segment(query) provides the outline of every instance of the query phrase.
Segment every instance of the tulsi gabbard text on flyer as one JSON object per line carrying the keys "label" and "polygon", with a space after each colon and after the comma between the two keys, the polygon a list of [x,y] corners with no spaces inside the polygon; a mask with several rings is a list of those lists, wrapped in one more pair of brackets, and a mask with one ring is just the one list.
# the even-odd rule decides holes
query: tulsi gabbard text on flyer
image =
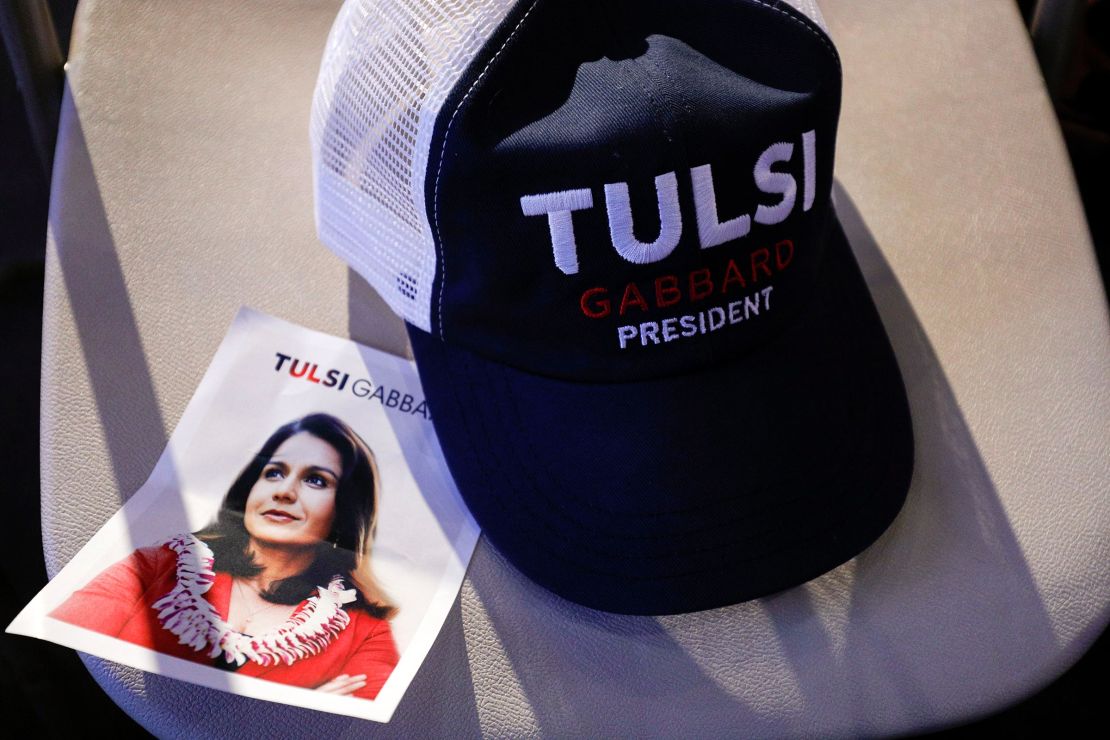
{"label": "tulsi gabbard text on flyer", "polygon": [[348,392],[367,401],[380,403],[383,407],[399,412],[419,416],[429,421],[431,417],[425,399],[416,397],[406,392],[375,383],[371,378],[355,375],[338,368],[324,368],[310,359],[301,358],[275,351],[274,372],[287,373],[290,377],[317,384],[322,388],[331,389],[338,392]]}

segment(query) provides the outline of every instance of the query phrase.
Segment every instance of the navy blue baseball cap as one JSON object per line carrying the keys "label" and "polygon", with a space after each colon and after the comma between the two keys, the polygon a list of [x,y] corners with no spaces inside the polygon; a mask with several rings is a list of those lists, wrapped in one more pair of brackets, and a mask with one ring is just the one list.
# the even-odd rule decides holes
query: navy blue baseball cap
{"label": "navy blue baseball cap", "polygon": [[913,467],[913,438],[905,390],[888,338],[830,201],[842,77],[839,59],[812,3],[753,0],[500,0],[452,11],[427,2],[348,1],[330,37],[313,113],[318,223],[322,241],[350,262],[405,320],[437,434],[460,492],[492,544],[531,579],[569,600],[601,610],[634,614],[678,613],[729,605],[801,584],[853,558],[884,532],[904,503]]}

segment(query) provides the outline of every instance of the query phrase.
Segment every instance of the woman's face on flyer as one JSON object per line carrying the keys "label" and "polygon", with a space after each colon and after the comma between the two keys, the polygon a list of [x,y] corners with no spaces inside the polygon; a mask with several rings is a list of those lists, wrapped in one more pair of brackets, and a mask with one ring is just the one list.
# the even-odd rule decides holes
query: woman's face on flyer
{"label": "woman's face on flyer", "polygon": [[244,527],[254,540],[272,546],[311,547],[326,539],[331,531],[335,513],[335,500],[341,468],[341,457],[330,444],[306,432],[301,432],[288,438],[276,449],[249,493],[244,512]]}

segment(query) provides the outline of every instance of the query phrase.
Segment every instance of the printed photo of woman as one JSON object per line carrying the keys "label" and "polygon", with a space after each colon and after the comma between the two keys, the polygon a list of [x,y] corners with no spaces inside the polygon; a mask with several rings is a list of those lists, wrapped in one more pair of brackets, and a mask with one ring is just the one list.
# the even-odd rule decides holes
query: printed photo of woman
{"label": "printed photo of woman", "polygon": [[214,522],[196,532],[176,534],[157,545],[139,549],[106,570],[52,611],[51,617],[176,657],[249,676],[334,694],[374,699],[396,665],[399,657],[389,622],[396,610],[377,585],[370,567],[371,545],[374,537],[380,482],[374,455],[359,435],[335,416],[316,412],[281,426],[269,437],[228,489]]}

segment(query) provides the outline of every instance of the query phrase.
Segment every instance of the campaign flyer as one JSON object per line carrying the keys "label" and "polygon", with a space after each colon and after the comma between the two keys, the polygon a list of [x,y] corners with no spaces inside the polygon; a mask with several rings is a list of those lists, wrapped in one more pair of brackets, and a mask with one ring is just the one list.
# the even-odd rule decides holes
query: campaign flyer
{"label": "campaign flyer", "polygon": [[480,531],[460,499],[442,456],[415,368],[409,361],[244,308],[239,312],[148,480],[7,628],[9,632],[41,638],[126,665],[237,694],[383,722],[388,721],[432,645],[458,593]]}

